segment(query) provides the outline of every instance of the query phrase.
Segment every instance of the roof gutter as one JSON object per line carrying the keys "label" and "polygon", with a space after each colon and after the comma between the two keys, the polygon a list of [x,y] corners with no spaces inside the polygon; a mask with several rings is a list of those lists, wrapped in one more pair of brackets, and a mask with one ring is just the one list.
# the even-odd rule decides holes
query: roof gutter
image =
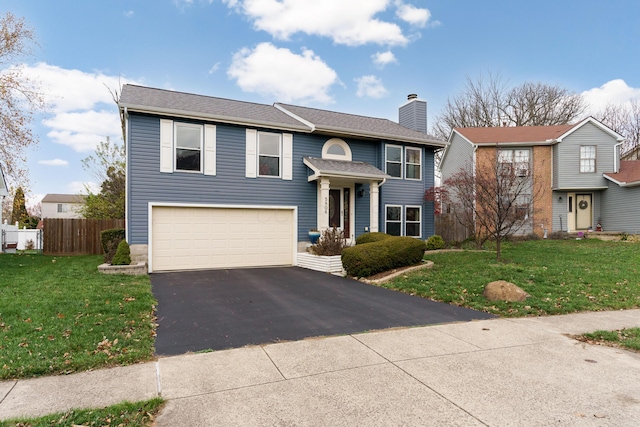
{"label": "roof gutter", "polygon": [[307,133],[314,132],[307,125],[296,126],[257,120],[240,120],[237,118],[226,116],[201,113],[196,114],[169,108],[150,108],[139,105],[120,104],[120,107],[126,110],[150,114],[163,114],[183,118],[199,120],[205,119],[230,124],[255,126],[272,129],[295,131]]}
{"label": "roof gutter", "polygon": [[385,139],[393,141],[413,143],[423,145],[443,148],[447,146],[447,142],[436,140],[427,140],[419,138],[406,137],[397,135],[393,135],[371,132],[355,131],[348,129],[333,127],[316,127],[316,132],[325,132],[333,134],[338,134],[342,136],[353,137],[364,137],[378,140]]}

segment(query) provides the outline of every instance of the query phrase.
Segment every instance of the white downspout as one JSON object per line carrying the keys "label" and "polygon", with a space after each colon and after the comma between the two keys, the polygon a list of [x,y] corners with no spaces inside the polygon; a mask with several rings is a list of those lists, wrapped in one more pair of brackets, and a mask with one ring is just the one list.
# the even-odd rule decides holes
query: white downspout
{"label": "white downspout", "polygon": [[619,143],[614,145],[614,173],[618,173],[619,172],[620,164],[620,153],[618,147],[619,147],[624,143],[622,142]]}

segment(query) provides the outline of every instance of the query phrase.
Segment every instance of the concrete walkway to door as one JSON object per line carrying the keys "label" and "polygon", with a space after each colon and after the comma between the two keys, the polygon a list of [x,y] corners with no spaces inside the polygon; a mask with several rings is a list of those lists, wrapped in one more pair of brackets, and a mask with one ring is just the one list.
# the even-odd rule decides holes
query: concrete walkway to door
{"label": "concrete walkway to door", "polygon": [[490,314],[437,302],[366,284],[350,279],[296,267],[236,269],[159,273],[151,274],[152,290],[158,300],[157,313],[159,326],[157,330],[156,355],[175,355],[204,350],[218,350],[277,342],[298,340],[310,337],[342,335],[398,327],[415,326],[493,318]]}

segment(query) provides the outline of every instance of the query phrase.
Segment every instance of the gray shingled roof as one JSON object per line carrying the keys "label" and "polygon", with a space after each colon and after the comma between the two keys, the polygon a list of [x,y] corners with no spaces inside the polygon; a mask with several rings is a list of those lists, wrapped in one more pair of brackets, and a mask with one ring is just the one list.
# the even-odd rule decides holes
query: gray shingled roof
{"label": "gray shingled roof", "polygon": [[41,201],[43,203],[78,203],[82,204],[86,202],[86,196],[74,194],[46,194]]}
{"label": "gray shingled roof", "polygon": [[377,179],[384,179],[391,177],[374,166],[365,162],[325,159],[310,157],[304,157],[304,161],[317,175],[324,176],[341,176],[358,178]]}
{"label": "gray shingled roof", "polygon": [[123,87],[119,103],[120,107],[132,110],[214,119],[222,122],[250,124],[271,127],[304,131],[310,132],[310,128],[297,120],[270,105],[253,103],[153,88],[139,86],[127,84]]}
{"label": "gray shingled roof", "polygon": [[273,105],[260,104],[173,91],[126,84],[123,88],[119,102],[120,107],[135,111],[209,119],[229,123],[244,124],[289,130],[374,139],[416,143],[442,147],[447,144],[434,137],[402,126],[390,120],[277,103]]}
{"label": "gray shingled roof", "polygon": [[348,135],[370,137],[433,145],[444,146],[446,143],[430,135],[407,128],[387,119],[370,117],[292,105],[279,103],[276,103],[276,105],[315,125],[316,131],[320,131],[326,133],[338,133]]}

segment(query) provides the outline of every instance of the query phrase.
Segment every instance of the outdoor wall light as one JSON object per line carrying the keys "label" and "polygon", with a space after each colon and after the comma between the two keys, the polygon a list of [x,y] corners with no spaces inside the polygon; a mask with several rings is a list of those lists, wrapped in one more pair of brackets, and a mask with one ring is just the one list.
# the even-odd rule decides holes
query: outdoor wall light
{"label": "outdoor wall light", "polygon": [[365,190],[364,189],[360,189],[358,193],[359,197],[364,197],[365,194]]}
{"label": "outdoor wall light", "polygon": [[562,202],[563,199],[562,196],[559,196],[558,199],[559,202]]}

